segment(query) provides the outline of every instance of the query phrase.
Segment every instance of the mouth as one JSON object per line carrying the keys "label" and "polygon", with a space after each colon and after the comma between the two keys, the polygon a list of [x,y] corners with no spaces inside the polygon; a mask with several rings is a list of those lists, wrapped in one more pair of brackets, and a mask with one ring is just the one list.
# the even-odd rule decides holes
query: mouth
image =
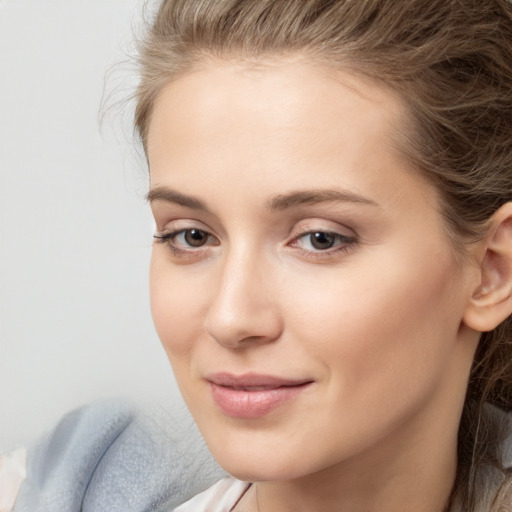
{"label": "mouth", "polygon": [[223,413],[231,417],[243,419],[255,419],[263,416],[298,397],[304,391],[314,383],[312,379],[285,379],[268,375],[248,374],[237,376],[225,373],[219,373],[208,376],[206,380],[209,382],[213,400]]}

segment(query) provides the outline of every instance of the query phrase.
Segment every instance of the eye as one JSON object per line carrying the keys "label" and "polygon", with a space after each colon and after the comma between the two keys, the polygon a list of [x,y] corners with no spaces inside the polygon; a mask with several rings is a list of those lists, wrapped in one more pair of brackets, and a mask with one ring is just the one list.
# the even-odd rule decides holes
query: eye
{"label": "eye", "polygon": [[295,239],[291,245],[310,252],[332,252],[336,250],[346,250],[355,243],[355,238],[337,233],[325,231],[310,231],[312,232],[305,233]]}
{"label": "eye", "polygon": [[189,251],[209,245],[218,245],[217,239],[207,231],[195,228],[190,228],[188,229],[182,229],[159,235],[159,234],[154,235],[154,238],[161,243],[167,243],[173,251]]}

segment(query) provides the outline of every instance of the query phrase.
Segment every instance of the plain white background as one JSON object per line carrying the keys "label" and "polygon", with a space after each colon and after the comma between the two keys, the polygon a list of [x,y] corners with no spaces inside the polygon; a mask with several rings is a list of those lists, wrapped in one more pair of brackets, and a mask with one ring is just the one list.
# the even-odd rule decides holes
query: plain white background
{"label": "plain white background", "polygon": [[[152,227],[148,208],[143,199],[148,183],[143,161],[132,147],[130,113],[122,117],[122,108],[111,114],[100,133],[98,116],[107,68],[125,59],[124,52],[131,52],[132,33],[139,23],[142,6],[139,0],[0,0],[0,403],[0,451],[28,443],[53,424],[65,412],[81,404],[114,396],[123,396],[139,401],[166,404],[178,395],[168,362],[151,323],[147,286]],[[109,86],[124,82],[120,97],[131,92],[129,71],[117,71]]]}

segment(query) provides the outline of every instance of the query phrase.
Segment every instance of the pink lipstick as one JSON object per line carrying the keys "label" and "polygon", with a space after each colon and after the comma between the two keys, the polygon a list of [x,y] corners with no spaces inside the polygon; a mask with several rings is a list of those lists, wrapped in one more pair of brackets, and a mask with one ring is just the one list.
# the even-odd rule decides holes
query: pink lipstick
{"label": "pink lipstick", "polygon": [[290,380],[266,375],[246,374],[240,376],[224,373],[218,373],[206,377],[210,383],[213,400],[220,409],[228,416],[243,419],[255,419],[265,415],[285,403],[296,397],[314,382],[310,380]]}

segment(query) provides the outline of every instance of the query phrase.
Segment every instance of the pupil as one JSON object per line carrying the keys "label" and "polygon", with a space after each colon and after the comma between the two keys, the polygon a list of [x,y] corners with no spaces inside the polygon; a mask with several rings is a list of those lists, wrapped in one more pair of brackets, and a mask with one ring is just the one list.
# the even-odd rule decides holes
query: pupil
{"label": "pupil", "polygon": [[321,232],[318,232],[311,234],[311,242],[312,246],[316,249],[323,250],[331,248],[334,244],[335,240],[335,235],[327,233]]}
{"label": "pupil", "polygon": [[185,239],[187,243],[191,246],[196,247],[203,246],[206,241],[206,233],[200,230],[194,229],[190,229],[185,234]]}

